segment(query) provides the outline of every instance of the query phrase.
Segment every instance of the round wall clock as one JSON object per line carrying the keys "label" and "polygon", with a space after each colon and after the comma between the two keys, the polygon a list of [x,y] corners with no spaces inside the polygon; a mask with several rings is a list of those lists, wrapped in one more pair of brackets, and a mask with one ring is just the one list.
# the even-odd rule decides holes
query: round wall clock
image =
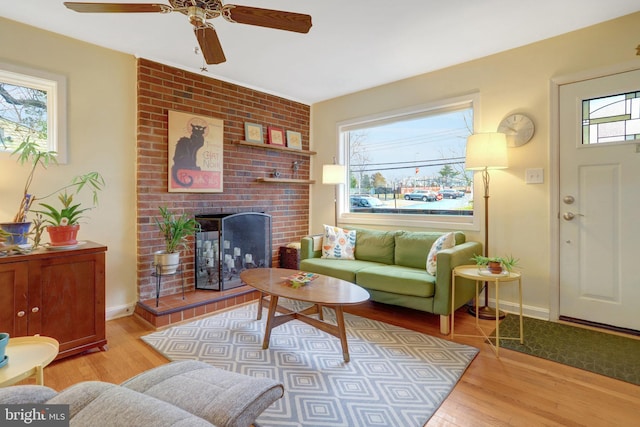
{"label": "round wall clock", "polygon": [[518,113],[514,114],[511,114],[505,117],[500,123],[498,127],[498,132],[506,134],[508,146],[511,147],[517,147],[525,144],[530,141],[534,134],[535,128],[533,121],[526,115]]}

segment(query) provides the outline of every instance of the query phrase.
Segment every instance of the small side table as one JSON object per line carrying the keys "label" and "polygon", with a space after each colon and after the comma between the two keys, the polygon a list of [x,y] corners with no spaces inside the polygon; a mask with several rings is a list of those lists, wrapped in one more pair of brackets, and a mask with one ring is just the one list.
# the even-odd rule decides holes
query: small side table
{"label": "small side table", "polygon": [[29,377],[35,376],[37,385],[44,385],[43,369],[58,355],[59,349],[59,342],[51,337],[33,336],[11,338],[6,348],[6,354],[8,357],[8,362],[4,367],[0,368],[0,387],[4,387],[12,385]]}
{"label": "small side table", "polygon": [[[520,334],[519,337],[502,337],[502,339],[518,339],[522,345],[524,339],[523,322],[522,287],[520,272],[504,272],[501,274],[493,274],[480,270],[477,265],[467,265],[454,268],[452,275],[452,290],[451,295],[452,301],[451,318],[451,338],[454,339],[455,299],[456,277],[462,277],[468,279],[475,280],[475,318],[476,329],[480,331],[481,335],[462,335],[458,334],[458,336],[476,337],[482,337],[488,340],[489,344],[493,347],[497,357],[499,357],[499,342],[500,338],[499,331],[500,318],[496,315],[495,324],[495,336],[488,336],[479,326],[478,308],[479,294],[479,283],[484,282],[494,285],[495,289],[496,312],[499,312],[499,295],[500,283],[518,281],[519,299]],[[495,346],[490,340],[495,339]]]}

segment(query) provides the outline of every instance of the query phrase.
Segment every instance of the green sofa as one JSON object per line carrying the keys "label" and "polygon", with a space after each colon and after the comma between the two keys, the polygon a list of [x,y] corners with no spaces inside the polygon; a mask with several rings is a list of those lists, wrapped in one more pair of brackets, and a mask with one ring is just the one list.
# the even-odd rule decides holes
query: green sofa
{"label": "green sofa", "polygon": [[[321,258],[321,245],[322,235],[305,237],[301,239],[300,270],[331,276],[357,284],[369,292],[373,301],[415,309],[440,315],[440,332],[447,335],[450,329],[452,269],[457,266],[471,264],[473,255],[483,253],[481,242],[467,242],[463,232],[455,232],[455,247],[448,249],[444,249],[438,253],[436,276],[431,276],[426,269],[427,256],[435,240],[445,233],[438,232],[381,231],[356,228],[355,260]],[[457,282],[455,307],[458,308],[475,297],[475,285],[473,281],[459,278]]]}

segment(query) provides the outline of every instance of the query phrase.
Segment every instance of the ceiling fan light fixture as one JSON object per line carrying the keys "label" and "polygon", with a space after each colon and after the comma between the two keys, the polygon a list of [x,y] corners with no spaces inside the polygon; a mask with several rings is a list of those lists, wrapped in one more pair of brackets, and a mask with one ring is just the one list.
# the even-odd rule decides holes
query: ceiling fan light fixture
{"label": "ceiling fan light fixture", "polygon": [[199,7],[195,6],[188,7],[188,17],[191,24],[196,27],[200,27],[204,26],[206,18],[206,14],[205,10]]}

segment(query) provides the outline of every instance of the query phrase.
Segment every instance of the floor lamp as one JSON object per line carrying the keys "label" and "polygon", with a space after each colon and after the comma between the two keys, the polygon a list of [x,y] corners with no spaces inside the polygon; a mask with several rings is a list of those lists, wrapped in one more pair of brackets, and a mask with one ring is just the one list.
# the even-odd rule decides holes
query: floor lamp
{"label": "floor lamp", "polygon": [[341,165],[335,164],[335,157],[334,159],[334,164],[327,164],[323,165],[323,171],[322,180],[323,184],[327,184],[334,185],[334,226],[338,226],[338,212],[337,201],[338,185],[344,184],[345,180],[345,166]]}
{"label": "floor lamp", "polygon": [[[468,136],[466,148],[466,160],[465,167],[467,170],[482,171],[482,175],[484,190],[484,256],[489,256],[489,186],[490,180],[489,169],[504,169],[508,167],[507,154],[507,143],[505,134],[501,133],[479,133]],[[496,310],[488,305],[489,296],[487,283],[485,281],[484,290],[484,306],[478,308],[478,316],[483,319],[496,319],[496,316],[504,317],[504,313],[496,313]],[[470,311],[475,315],[475,308],[471,307]]]}

